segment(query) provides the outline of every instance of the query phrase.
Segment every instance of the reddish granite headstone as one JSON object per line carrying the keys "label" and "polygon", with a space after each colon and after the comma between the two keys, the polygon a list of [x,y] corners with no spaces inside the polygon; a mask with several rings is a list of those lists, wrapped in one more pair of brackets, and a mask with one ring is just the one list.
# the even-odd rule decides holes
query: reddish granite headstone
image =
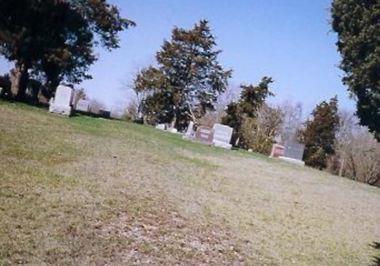
{"label": "reddish granite headstone", "polygon": [[210,146],[213,142],[213,132],[212,128],[207,127],[203,126],[199,126],[201,127],[198,127],[195,135],[196,139],[197,140],[201,142],[206,144],[210,144]]}
{"label": "reddish granite headstone", "polygon": [[276,158],[282,156],[284,156],[284,150],[285,150],[284,146],[278,144],[274,144],[272,147],[272,149],[270,157],[272,157]]}

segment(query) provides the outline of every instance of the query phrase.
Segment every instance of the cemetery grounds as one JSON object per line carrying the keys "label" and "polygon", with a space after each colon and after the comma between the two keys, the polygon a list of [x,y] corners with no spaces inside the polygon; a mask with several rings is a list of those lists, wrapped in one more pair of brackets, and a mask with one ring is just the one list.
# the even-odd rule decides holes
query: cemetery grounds
{"label": "cemetery grounds", "polygon": [[37,265],[134,264],[188,264],[309,265],[370,265],[380,259],[380,250],[373,248],[380,239],[380,189],[318,171],[289,164],[252,153],[214,148],[182,140],[180,135],[168,133],[149,127],[126,122],[79,116],[68,118],[50,114],[45,110],[20,104],[0,102],[0,265],[27,264]]}

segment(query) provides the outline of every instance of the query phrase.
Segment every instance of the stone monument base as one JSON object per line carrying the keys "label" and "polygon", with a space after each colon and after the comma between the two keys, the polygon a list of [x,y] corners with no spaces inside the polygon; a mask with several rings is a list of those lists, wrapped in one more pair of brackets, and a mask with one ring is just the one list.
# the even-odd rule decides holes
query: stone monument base
{"label": "stone monument base", "polygon": [[279,156],[278,158],[287,162],[295,164],[302,166],[306,165],[305,164],[305,162],[303,161],[291,158],[282,156]]}
{"label": "stone monument base", "polygon": [[72,112],[72,108],[69,106],[58,106],[54,105],[54,103],[49,106],[49,112],[53,113],[57,113],[58,114],[70,116]]}
{"label": "stone monument base", "polygon": [[232,145],[228,143],[219,141],[215,141],[214,139],[213,144],[216,147],[220,147],[225,149],[229,149],[229,151],[232,147]]}

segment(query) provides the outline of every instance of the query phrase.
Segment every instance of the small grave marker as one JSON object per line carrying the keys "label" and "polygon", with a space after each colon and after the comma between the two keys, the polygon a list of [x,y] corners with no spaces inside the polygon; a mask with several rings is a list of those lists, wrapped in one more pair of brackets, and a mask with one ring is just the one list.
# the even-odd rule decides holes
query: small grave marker
{"label": "small grave marker", "polygon": [[187,129],[184,136],[182,137],[185,139],[193,139],[194,137],[195,132],[194,131],[194,123],[191,121],[190,121]]}
{"label": "small grave marker", "polygon": [[270,157],[277,158],[281,156],[284,156],[284,151],[285,147],[281,145],[277,144],[273,144],[271,152]]}
{"label": "small grave marker", "polygon": [[81,100],[83,99],[79,100],[77,104],[76,105],[75,111],[76,110],[81,112],[85,112],[85,113],[89,112],[90,108],[90,102],[87,100]]}
{"label": "small grave marker", "polygon": [[213,131],[211,128],[203,126],[199,126],[197,130],[195,135],[196,139],[197,140],[203,143],[211,145],[213,144]]}
{"label": "small grave marker", "polygon": [[164,124],[157,124],[156,127],[157,128],[155,129],[166,130],[166,125]]}
{"label": "small grave marker", "polygon": [[234,129],[230,127],[225,125],[219,124],[215,124],[213,128],[214,133],[213,138],[213,142],[214,146],[220,147],[228,149],[231,149],[232,145],[230,143],[232,136],[233,130]]}
{"label": "small grave marker", "polygon": [[56,93],[54,99],[52,99],[50,103],[49,110],[51,112],[60,114],[65,115],[70,115],[72,110],[73,90],[72,88],[66,86],[60,85],[57,88]]}

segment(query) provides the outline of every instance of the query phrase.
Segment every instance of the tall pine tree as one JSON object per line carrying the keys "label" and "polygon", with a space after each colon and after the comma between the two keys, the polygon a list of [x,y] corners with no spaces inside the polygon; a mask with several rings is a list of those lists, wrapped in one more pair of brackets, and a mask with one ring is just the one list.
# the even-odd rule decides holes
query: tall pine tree
{"label": "tall pine tree", "polygon": [[320,169],[325,169],[328,157],[335,153],[334,148],[336,133],[339,124],[338,107],[338,101],[336,96],[328,102],[324,101],[316,106],[312,113],[312,118],[306,122],[306,127],[301,136],[305,147],[304,160],[307,165]]}
{"label": "tall pine tree", "polygon": [[[150,67],[140,72],[135,81],[135,86],[138,91],[147,90],[151,91],[151,95],[146,100],[145,113],[154,114],[156,118],[156,122],[167,122],[168,119],[172,126],[180,129],[186,127],[189,120],[196,120],[204,114],[208,109],[212,109],[220,93],[224,92],[228,84],[228,80],[231,76],[232,70],[224,70],[219,63],[217,58],[221,51],[216,49],[216,44],[215,39],[206,20],[202,20],[189,30],[175,28],[172,32],[171,41],[165,41],[161,49],[156,56],[158,67]],[[161,102],[161,106],[154,105],[152,101],[154,97],[154,102]],[[155,106],[154,110],[151,110],[150,106]],[[167,99],[158,99],[162,97]]]}

